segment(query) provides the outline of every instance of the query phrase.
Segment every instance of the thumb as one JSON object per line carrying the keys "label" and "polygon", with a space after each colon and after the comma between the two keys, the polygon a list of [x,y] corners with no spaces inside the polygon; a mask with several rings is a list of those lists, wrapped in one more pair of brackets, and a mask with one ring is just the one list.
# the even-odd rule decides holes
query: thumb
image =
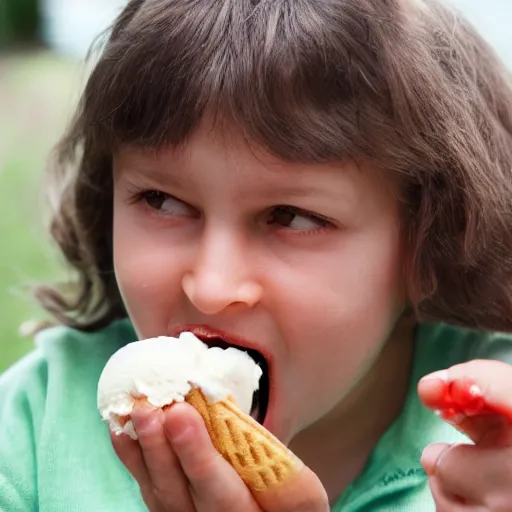
{"label": "thumb", "polygon": [[260,507],[266,512],[329,512],[330,509],[327,494],[317,475],[307,467],[303,466],[299,472],[292,477],[285,480],[281,486],[273,487],[261,492],[253,492],[253,496]]}
{"label": "thumb", "polygon": [[466,435],[477,444],[489,446],[512,446],[512,366],[498,361],[482,360],[474,360],[426,376],[418,383],[418,393],[424,405],[439,412],[440,416]]}
{"label": "thumb", "polygon": [[194,406],[202,416],[213,444],[217,450],[232,466],[247,486],[259,506],[266,512],[330,512],[327,494],[318,477],[294,454],[278,439],[249,415],[242,412],[233,401],[227,400],[209,404],[202,393],[196,390],[187,394],[187,402]]}
{"label": "thumb", "polygon": [[421,457],[421,463],[427,475],[432,476],[435,474],[435,471],[438,461],[443,453],[448,449],[449,449],[451,445],[446,443],[434,443],[427,446],[424,450]]}

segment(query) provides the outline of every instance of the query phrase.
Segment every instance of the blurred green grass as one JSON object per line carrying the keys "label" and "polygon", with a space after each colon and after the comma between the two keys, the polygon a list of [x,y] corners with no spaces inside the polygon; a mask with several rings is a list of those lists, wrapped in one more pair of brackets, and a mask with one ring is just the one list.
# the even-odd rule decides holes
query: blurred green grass
{"label": "blurred green grass", "polygon": [[27,321],[46,318],[44,314],[31,297],[30,287],[37,283],[54,280],[63,273],[59,267],[57,253],[51,246],[43,228],[44,224],[45,201],[42,187],[44,170],[50,151],[65,127],[75,100],[81,73],[79,64],[63,59],[44,51],[26,51],[0,55],[0,312],[0,373],[33,347],[33,340],[19,335],[20,326]]}

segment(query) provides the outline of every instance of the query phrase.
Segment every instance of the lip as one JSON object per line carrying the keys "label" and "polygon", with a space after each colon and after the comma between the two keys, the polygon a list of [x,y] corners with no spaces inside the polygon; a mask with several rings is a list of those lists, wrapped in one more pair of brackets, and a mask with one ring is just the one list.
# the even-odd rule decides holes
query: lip
{"label": "lip", "polygon": [[208,339],[220,338],[228,342],[233,345],[248,349],[256,350],[262,354],[266,361],[269,381],[269,397],[267,408],[267,412],[263,424],[264,428],[272,432],[273,414],[275,395],[275,379],[272,356],[266,349],[256,342],[242,336],[235,334],[203,324],[178,324],[170,330],[169,335],[173,337],[177,337],[184,332],[190,332],[203,341],[208,345]]}

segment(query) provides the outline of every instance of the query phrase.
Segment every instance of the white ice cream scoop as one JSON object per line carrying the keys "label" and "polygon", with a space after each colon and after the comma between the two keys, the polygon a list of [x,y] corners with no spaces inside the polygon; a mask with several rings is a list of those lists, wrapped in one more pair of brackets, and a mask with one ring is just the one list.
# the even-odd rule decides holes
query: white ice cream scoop
{"label": "white ice cream scoop", "polygon": [[139,341],[128,344],[116,352],[108,361],[100,377],[98,385],[97,403],[102,419],[108,422],[111,430],[118,434],[125,433],[134,439],[137,438],[130,416],[136,400],[143,398],[156,407],[163,407],[176,402],[182,402],[192,388],[200,388],[207,399],[213,403],[232,397],[243,412],[250,413],[254,393],[258,388],[262,370],[248,354],[241,350],[232,347],[225,349],[217,347],[209,347],[191,333],[182,333],[179,338],[161,337]]}

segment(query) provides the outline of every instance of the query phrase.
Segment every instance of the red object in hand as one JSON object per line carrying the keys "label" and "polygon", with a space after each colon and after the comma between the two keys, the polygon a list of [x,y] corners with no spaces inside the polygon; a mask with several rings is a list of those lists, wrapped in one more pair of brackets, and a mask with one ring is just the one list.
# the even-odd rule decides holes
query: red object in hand
{"label": "red object in hand", "polygon": [[512,411],[506,411],[489,405],[485,399],[481,390],[474,380],[467,378],[461,378],[454,381],[445,383],[443,395],[438,404],[438,407],[441,412],[441,418],[448,420],[454,419],[458,416],[472,417],[473,416],[489,414],[497,414],[504,415],[512,421]]}

